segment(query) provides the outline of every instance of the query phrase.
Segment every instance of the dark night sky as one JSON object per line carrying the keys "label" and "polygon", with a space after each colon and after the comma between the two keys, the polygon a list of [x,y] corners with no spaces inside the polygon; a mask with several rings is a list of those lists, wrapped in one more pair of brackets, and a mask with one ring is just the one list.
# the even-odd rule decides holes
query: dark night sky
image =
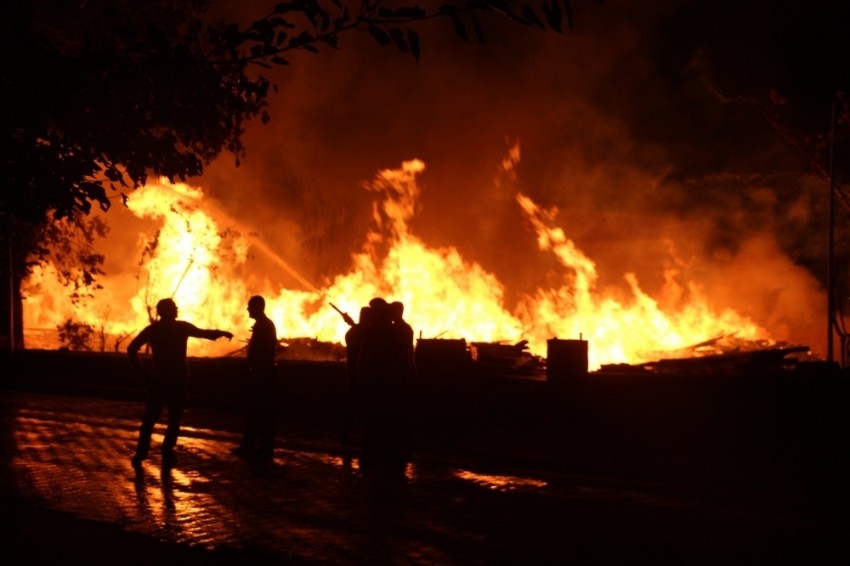
{"label": "dark night sky", "polygon": [[[272,75],[281,91],[271,99],[272,123],[252,126],[247,135],[248,157],[237,170],[227,154],[206,171],[201,185],[241,220],[251,219],[262,237],[316,281],[346,269],[349,254],[361,246],[369,212],[369,194],[359,186],[381,169],[397,167],[405,159],[420,158],[426,163],[421,211],[414,224],[415,233],[434,246],[453,245],[517,290],[536,285],[552,261],[534,252],[534,238],[524,230],[510,191],[497,189],[493,180],[510,140],[518,140],[523,150],[516,187],[544,205],[558,205],[566,234],[599,263],[603,279],[618,280],[624,271],[635,270],[648,287],[659,283],[658,267],[669,253],[663,242],[673,241],[681,258],[700,257],[695,274],[709,285],[725,286],[721,279],[759,260],[778,272],[800,264],[817,273],[823,254],[824,183],[810,176],[810,160],[779,135],[747,99],[766,101],[772,88],[788,99],[786,111],[796,132],[827,132],[831,94],[848,83],[850,20],[845,2],[705,2],[683,0],[662,2],[575,1],[575,27],[563,36],[485,20],[486,46],[459,41],[445,21],[421,26],[422,56],[418,65],[408,56],[380,47],[364,34],[342,36],[340,50],[291,56],[292,65]],[[761,241],[771,251],[749,252],[752,241]],[[779,249],[788,257],[772,264]]]}

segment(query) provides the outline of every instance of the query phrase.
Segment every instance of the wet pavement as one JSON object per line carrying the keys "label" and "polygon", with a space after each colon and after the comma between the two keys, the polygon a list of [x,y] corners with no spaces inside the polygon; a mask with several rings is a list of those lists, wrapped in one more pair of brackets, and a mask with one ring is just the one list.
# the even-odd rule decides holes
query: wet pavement
{"label": "wet pavement", "polygon": [[819,491],[789,489],[779,492],[752,488],[652,482],[571,474],[568,470],[518,469],[499,462],[460,457],[433,450],[413,454],[404,479],[396,482],[366,480],[332,438],[308,437],[281,430],[272,464],[251,464],[230,454],[242,425],[241,416],[228,411],[190,408],[185,412],[176,468],[162,471],[157,450],[165,424],[156,428],[152,456],[137,472],[130,464],[143,405],[134,401],[11,390],[0,391],[2,425],[2,544],[14,564],[60,559],[67,563],[111,562],[162,563],[483,564],[616,563],[846,563],[850,559],[847,515],[835,516],[845,503]]}

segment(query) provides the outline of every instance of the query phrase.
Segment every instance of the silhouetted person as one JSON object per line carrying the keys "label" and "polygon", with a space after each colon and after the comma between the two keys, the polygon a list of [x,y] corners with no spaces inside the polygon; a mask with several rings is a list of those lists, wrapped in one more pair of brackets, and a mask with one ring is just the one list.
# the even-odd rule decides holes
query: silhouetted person
{"label": "silhouetted person", "polygon": [[186,358],[188,337],[194,337],[215,340],[222,337],[232,338],[232,333],[220,330],[202,329],[186,321],[177,320],[178,308],[172,298],[158,301],[156,308],[158,319],[146,327],[132,340],[127,349],[128,356],[137,367],[144,369],[137,352],[146,344],[151,347],[153,362],[153,371],[149,374],[150,386],[148,398],[140,429],[136,452],[132,459],[133,466],[138,468],[149,453],[152,432],[165,404],[168,406],[167,428],[161,448],[163,467],[173,467],[176,463],[174,451],[179,433],[180,423],[185,403],[187,381],[189,370]]}
{"label": "silhouetted person", "polygon": [[362,307],[359,316],[359,320],[349,328],[345,335],[346,357],[346,379],[344,395],[344,420],[341,441],[346,453],[350,444],[352,429],[356,426],[358,402],[357,396],[359,392],[357,374],[357,368],[360,349],[366,329],[369,323],[369,317],[371,312],[369,307]]}
{"label": "silhouetted person", "polygon": [[363,423],[363,436],[362,449],[359,461],[361,470],[368,475],[375,473],[397,477],[403,475],[407,459],[410,428],[412,361],[405,328],[393,323],[392,309],[385,300],[377,298],[370,301],[370,323],[365,329],[359,353],[356,373]]}
{"label": "silhouetted person", "polygon": [[409,323],[404,320],[404,304],[399,301],[395,301],[390,304],[390,311],[393,324],[398,326],[399,331],[403,340],[408,348],[409,358],[411,365],[409,371],[409,379],[415,374],[414,339],[414,332]]}
{"label": "silhouetted person", "polygon": [[362,307],[360,311],[358,322],[353,325],[345,334],[346,358],[346,367],[347,385],[349,389],[356,385],[357,360],[365,331],[369,323],[370,307]]}
{"label": "silhouetted person", "polygon": [[250,373],[248,387],[248,409],[246,425],[240,445],[232,450],[235,455],[248,459],[263,461],[273,461],[275,435],[275,413],[277,374],[277,367],[275,359],[278,343],[275,324],[265,313],[265,301],[263,297],[256,295],[249,299],[247,309],[250,317],[255,320],[248,346],[247,356]]}

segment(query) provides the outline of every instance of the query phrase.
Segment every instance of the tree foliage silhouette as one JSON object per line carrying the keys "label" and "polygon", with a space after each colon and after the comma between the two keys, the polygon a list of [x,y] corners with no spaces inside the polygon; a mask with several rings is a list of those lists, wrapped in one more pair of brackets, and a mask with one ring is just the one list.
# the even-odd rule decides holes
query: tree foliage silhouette
{"label": "tree foliage silhouette", "polygon": [[93,205],[108,210],[112,200],[145,183],[150,174],[181,180],[201,174],[205,165],[227,150],[239,160],[246,153],[241,138],[249,119],[269,120],[267,99],[272,83],[261,73],[265,69],[288,64],[287,54],[296,51],[319,52],[322,47],[338,48],[341,34],[354,30],[365,31],[379,43],[419,58],[421,46],[414,24],[432,19],[446,19],[461,38],[485,41],[480,14],[495,13],[521,25],[561,32],[572,23],[569,0],[537,0],[537,5],[509,0],[472,0],[441,4],[429,10],[415,5],[391,6],[383,0],[342,1],[296,0],[280,3],[245,27],[230,22],[209,22],[205,0],[134,2],[127,0],[90,0],[86,2],[36,0],[32,2],[7,4],[3,11],[3,80],[9,111],[4,116],[7,154],[2,166],[6,188],[0,200],[4,212],[24,221],[39,222],[49,210],[59,217],[89,213]]}

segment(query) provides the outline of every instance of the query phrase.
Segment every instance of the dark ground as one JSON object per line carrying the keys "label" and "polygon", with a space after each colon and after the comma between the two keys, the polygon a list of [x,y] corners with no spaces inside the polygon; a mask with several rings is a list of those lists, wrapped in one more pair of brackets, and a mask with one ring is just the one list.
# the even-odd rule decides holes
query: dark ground
{"label": "dark ground", "polygon": [[177,469],[163,474],[156,456],[135,474],[129,462],[141,410],[140,391],[121,370],[98,361],[28,355],[1,388],[2,460],[0,479],[2,541],[6,563],[192,563],[470,564],[792,563],[847,564],[850,554],[847,376],[754,376],[734,381],[719,379],[639,382],[606,376],[556,391],[537,381],[507,379],[432,384],[422,389],[417,445],[402,482],[369,482],[339,448],[335,388],[338,367],[288,367],[280,418],[280,435],[274,464],[264,467],[244,462],[228,454],[242,428],[238,403],[210,368],[196,367],[195,403],[186,413]]}

